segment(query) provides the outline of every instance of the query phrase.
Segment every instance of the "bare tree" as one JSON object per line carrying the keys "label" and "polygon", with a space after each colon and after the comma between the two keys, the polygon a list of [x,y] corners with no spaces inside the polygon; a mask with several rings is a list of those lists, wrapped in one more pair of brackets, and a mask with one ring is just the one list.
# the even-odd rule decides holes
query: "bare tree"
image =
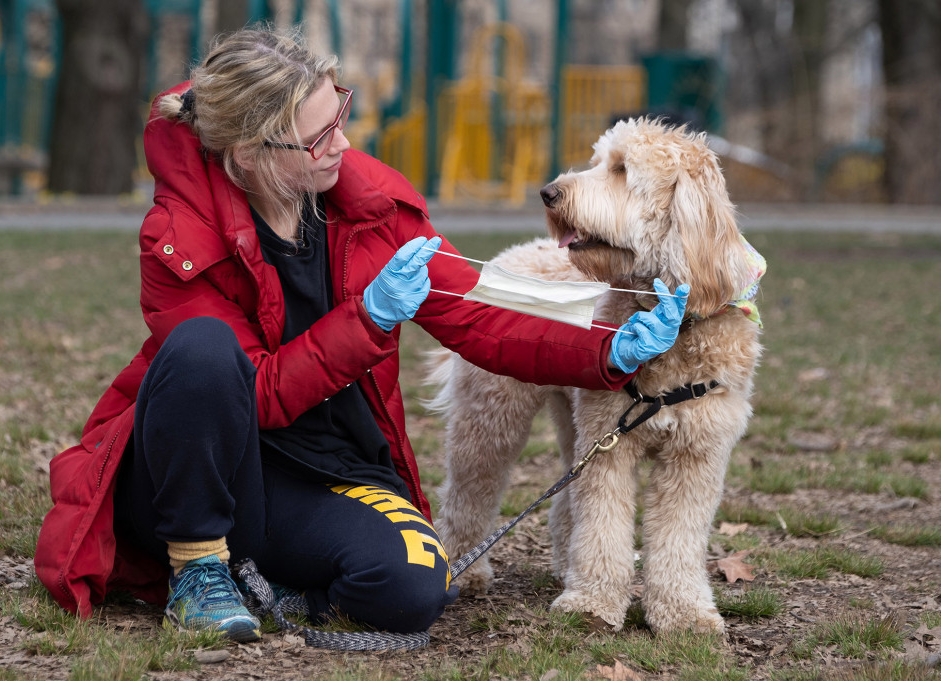
{"label": "bare tree", "polygon": [[237,31],[246,25],[248,16],[248,0],[225,0],[218,3],[216,20],[215,25],[215,33],[225,33]]}
{"label": "bare tree", "polygon": [[49,190],[56,192],[73,192],[79,194],[116,194],[132,191],[136,164],[136,141],[141,129],[141,71],[147,24],[146,14],[141,0],[56,0],[62,27],[62,57],[56,96],[56,105],[50,147]]}
{"label": "bare tree", "polygon": [[885,120],[885,179],[887,196],[893,203],[941,204],[941,129],[936,122],[941,102],[941,8],[936,0],[879,0],[879,17],[883,48],[883,66],[886,89]]}
{"label": "bare tree", "polygon": [[687,31],[689,10],[693,0],[661,0],[658,19],[658,36],[657,45],[659,50],[685,50],[687,46]]}
{"label": "bare tree", "polygon": [[813,187],[815,162],[821,150],[821,79],[823,67],[829,55],[827,42],[830,31],[830,0],[735,0],[740,28],[731,47],[732,52],[729,94],[729,106],[738,111],[750,111],[764,151],[788,165],[793,171],[792,179],[799,194],[808,196]]}

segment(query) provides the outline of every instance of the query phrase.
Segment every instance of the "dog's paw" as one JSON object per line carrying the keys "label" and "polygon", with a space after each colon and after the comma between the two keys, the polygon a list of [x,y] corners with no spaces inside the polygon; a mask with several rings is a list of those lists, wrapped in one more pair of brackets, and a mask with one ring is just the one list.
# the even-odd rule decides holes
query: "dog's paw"
{"label": "dog's paw", "polygon": [[473,596],[486,594],[493,580],[493,573],[492,568],[488,565],[479,566],[475,565],[470,568],[457,578],[456,583],[459,587],[461,596]]}
{"label": "dog's paw", "polygon": [[645,607],[645,618],[652,631],[658,634],[676,631],[690,630],[697,633],[724,633],[725,624],[723,619],[714,605],[706,608],[698,608],[694,606],[684,607],[679,607],[675,604],[669,606],[657,605],[652,605],[648,603]]}
{"label": "dog's paw", "polygon": [[587,614],[594,626],[602,627],[602,622],[609,626],[611,631],[620,631],[623,626],[628,604],[623,605],[592,597],[586,594],[571,589],[567,589],[552,603],[551,608],[568,612],[579,612]]}

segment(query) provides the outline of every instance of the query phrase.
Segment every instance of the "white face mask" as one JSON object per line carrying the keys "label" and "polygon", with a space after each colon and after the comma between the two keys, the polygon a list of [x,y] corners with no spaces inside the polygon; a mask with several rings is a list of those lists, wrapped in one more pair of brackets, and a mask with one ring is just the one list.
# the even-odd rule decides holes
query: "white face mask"
{"label": "white face mask", "polygon": [[541,280],[511,272],[488,261],[483,266],[477,285],[463,296],[467,300],[481,302],[539,317],[555,320],[591,329],[596,300],[610,288],[609,284],[602,282],[554,281]]}
{"label": "white face mask", "polygon": [[636,293],[652,293],[638,290],[613,288],[605,282],[563,281],[547,281],[511,272],[491,262],[486,262],[441,251],[436,254],[462,259],[481,264],[482,268],[479,280],[476,286],[464,295],[432,288],[434,292],[450,295],[531,315],[575,325],[588,329],[594,327],[614,329],[604,324],[592,323],[596,301],[608,290]]}

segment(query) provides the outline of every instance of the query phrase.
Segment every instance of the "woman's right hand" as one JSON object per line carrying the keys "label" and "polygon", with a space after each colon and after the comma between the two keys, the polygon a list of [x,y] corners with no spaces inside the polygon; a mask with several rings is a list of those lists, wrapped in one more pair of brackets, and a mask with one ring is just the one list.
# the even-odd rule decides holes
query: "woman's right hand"
{"label": "woman's right hand", "polygon": [[441,237],[437,236],[429,240],[424,237],[415,238],[402,246],[364,291],[364,305],[368,314],[379,327],[386,331],[390,331],[398,324],[412,318],[426,298],[430,289],[430,280],[428,274],[427,263],[434,255],[441,243]]}

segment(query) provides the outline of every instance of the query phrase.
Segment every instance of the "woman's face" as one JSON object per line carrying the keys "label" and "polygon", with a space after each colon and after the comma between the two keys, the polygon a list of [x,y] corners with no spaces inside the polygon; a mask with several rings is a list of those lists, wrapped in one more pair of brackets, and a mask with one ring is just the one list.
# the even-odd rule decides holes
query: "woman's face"
{"label": "woman's face", "polygon": [[[297,127],[302,145],[312,145],[323,132],[334,125],[342,103],[334,88],[333,82],[329,79],[325,79],[322,85],[307,98],[298,110]],[[335,185],[342,162],[342,154],[351,147],[342,130],[334,128],[332,139],[323,155],[315,161],[308,152],[292,150],[282,150],[278,153],[303,154],[307,176],[304,189],[317,193],[325,192]]]}

